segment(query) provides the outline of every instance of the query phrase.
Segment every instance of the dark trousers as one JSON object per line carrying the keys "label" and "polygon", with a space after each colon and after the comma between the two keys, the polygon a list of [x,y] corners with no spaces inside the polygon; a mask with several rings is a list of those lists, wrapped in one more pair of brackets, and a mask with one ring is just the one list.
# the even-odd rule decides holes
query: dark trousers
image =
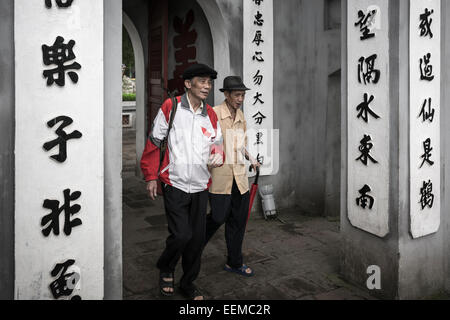
{"label": "dark trousers", "polygon": [[228,254],[227,263],[231,268],[239,268],[243,265],[242,248],[248,214],[249,204],[249,192],[242,195],[239,190],[235,181],[233,181],[232,194],[228,195],[209,194],[209,198],[211,207],[211,212],[206,219],[206,234],[205,245],[220,227],[225,223],[225,236]]}
{"label": "dark trousers", "polygon": [[182,258],[183,275],[180,281],[180,286],[186,289],[190,289],[193,285],[193,281],[197,278],[200,271],[201,260],[201,256],[205,239],[205,223],[207,206],[208,192],[204,191],[199,193],[189,194],[170,186],[163,187],[164,198],[164,202],[168,225],[169,236],[166,241],[166,247],[158,261],[157,266],[161,272],[170,273],[174,272],[180,257]]}

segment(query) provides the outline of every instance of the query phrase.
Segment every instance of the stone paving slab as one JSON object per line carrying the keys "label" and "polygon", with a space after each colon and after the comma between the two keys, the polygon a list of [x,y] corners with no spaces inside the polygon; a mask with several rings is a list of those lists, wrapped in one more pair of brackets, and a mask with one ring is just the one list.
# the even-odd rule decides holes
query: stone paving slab
{"label": "stone paving slab", "polygon": [[269,283],[258,283],[251,286],[247,286],[233,292],[239,300],[291,300],[294,298],[285,291],[278,287],[273,286]]}
{"label": "stone paving slab", "polygon": [[325,292],[315,295],[313,296],[317,300],[376,300],[376,299],[369,296],[364,295],[361,291],[357,292],[342,287],[331,291]]}
{"label": "stone paving slab", "polygon": [[310,295],[319,294],[325,290],[313,282],[312,282],[298,275],[292,275],[282,278],[278,278],[269,282],[270,285],[279,289],[289,295],[291,298],[296,299],[306,296]]}

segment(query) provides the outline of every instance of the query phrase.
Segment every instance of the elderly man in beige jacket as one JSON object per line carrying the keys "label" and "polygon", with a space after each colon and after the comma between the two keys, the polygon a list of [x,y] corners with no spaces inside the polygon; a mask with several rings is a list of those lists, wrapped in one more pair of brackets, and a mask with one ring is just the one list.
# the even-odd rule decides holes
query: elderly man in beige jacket
{"label": "elderly man in beige jacket", "polygon": [[225,236],[228,254],[227,262],[224,266],[224,270],[249,277],[254,275],[254,271],[243,263],[242,248],[249,207],[249,184],[243,157],[250,161],[255,170],[260,167],[259,163],[248,154],[246,147],[247,140],[246,135],[246,122],[241,108],[245,98],[245,94],[248,89],[243,83],[240,77],[232,76],[224,79],[224,87],[219,91],[224,92],[226,100],[220,105],[213,108],[219,120],[224,141],[225,155],[225,164],[221,167],[211,169],[212,181],[209,191],[209,198],[212,212],[207,216],[206,227],[206,244],[220,227],[225,223]]}

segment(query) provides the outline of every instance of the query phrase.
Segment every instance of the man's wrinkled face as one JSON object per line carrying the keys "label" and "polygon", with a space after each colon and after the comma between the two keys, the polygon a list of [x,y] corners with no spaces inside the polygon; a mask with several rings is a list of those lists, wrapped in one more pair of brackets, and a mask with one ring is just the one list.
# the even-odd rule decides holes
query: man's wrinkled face
{"label": "man's wrinkled face", "polygon": [[190,90],[191,95],[195,97],[200,100],[206,100],[212,88],[213,80],[208,76],[205,77],[194,77],[193,79],[185,81],[185,85],[188,90]]}
{"label": "man's wrinkled face", "polygon": [[227,91],[226,90],[225,95],[228,105],[237,110],[242,106],[245,99],[246,92],[244,91]]}

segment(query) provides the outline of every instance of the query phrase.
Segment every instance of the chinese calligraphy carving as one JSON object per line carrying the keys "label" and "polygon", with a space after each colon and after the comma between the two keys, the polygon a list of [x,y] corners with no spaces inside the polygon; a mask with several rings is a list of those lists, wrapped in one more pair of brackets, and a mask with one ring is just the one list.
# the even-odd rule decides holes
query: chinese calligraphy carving
{"label": "chinese calligraphy carving", "polygon": [[262,97],[262,94],[258,92],[257,92],[255,96],[253,98],[255,99],[253,105],[257,105],[255,104],[258,103],[258,102],[262,104],[264,104],[264,100],[263,102],[260,98]]}
{"label": "chinese calligraphy carving", "polygon": [[260,74],[260,70],[258,70],[256,74],[255,74],[253,78],[255,86],[256,85],[261,85],[261,84],[263,80],[263,75]]}
{"label": "chinese calligraphy carving", "polygon": [[[58,7],[62,8],[66,8],[71,6],[73,1],[74,0],[56,0],[56,3]],[[45,4],[47,8],[52,8],[52,0],[45,0]]]}
{"label": "chinese calligraphy carving", "polygon": [[[263,164],[265,159],[265,164],[261,169],[261,175],[273,174],[273,164],[277,162],[271,153],[273,145],[271,141],[274,139],[273,128],[273,34],[273,0],[249,0],[243,2],[243,20],[244,32],[243,37],[248,46],[244,46],[244,62],[243,66],[244,82],[249,84],[249,96],[248,107],[244,108],[245,119],[248,125],[247,129],[251,129],[253,131],[247,131],[248,137],[247,145],[251,154],[256,155],[259,163]],[[252,171],[249,167],[249,173]]]}
{"label": "chinese calligraphy carving", "polygon": [[434,80],[433,70],[433,66],[430,63],[431,57],[431,53],[427,53],[424,57],[420,59],[420,72],[421,76],[420,79],[423,80],[430,81]]}
{"label": "chinese calligraphy carving", "polygon": [[67,141],[71,139],[79,139],[82,137],[82,133],[76,130],[69,134],[67,134],[63,129],[73,123],[73,120],[69,117],[65,116],[61,116],[51,120],[46,124],[52,129],[57,123],[62,122],[62,123],[55,132],[59,137],[51,141],[44,144],[43,147],[46,151],[50,151],[52,149],[57,145],[59,145],[59,152],[57,155],[53,155],[50,157],[61,163],[66,161],[67,157]]}
{"label": "chinese calligraphy carving", "polygon": [[[261,164],[262,166],[264,163],[264,156],[262,156],[259,152],[256,159],[257,161],[257,162]],[[253,167],[251,164],[249,167],[249,172],[252,172],[253,168]]]}
{"label": "chinese calligraphy carving", "polygon": [[432,157],[431,151],[433,151],[433,149],[431,146],[431,139],[429,138],[423,142],[424,152],[424,154],[420,157],[423,158],[423,161],[420,167],[421,169],[425,163],[427,163],[431,166],[435,165],[434,164],[434,161],[431,161],[431,155]]}
{"label": "chinese calligraphy carving", "polygon": [[369,98],[367,93],[365,93],[364,96],[364,101],[356,107],[358,112],[357,119],[362,118],[364,122],[368,123],[369,121],[369,115],[376,119],[377,119],[381,118],[370,108],[370,103],[374,100],[374,96],[372,94]]}
{"label": "chinese calligraphy carving", "polygon": [[261,55],[262,55],[262,52],[257,52],[259,51],[255,52],[255,54],[252,59],[253,59],[253,61],[264,62],[264,60]]}
{"label": "chinese calligraphy carving", "polygon": [[[43,61],[46,66],[52,65],[56,65],[57,67],[53,69],[47,70],[43,72],[44,77],[47,78],[47,85],[50,86],[55,83],[59,86],[65,86],[65,72],[68,70],[77,70],[81,69],[81,65],[76,62],[69,65],[63,65],[67,62],[75,59],[76,57],[73,51],[73,48],[75,44],[75,40],[70,40],[68,44],[64,44],[64,38],[59,35],[52,46],[42,45],[43,55]],[[67,73],[74,84],[78,82],[78,77],[77,73],[71,71]],[[57,73],[58,77],[56,80],[53,76]]]}
{"label": "chinese calligraphy carving", "polygon": [[428,182],[424,181],[423,184],[422,188],[420,190],[421,198],[419,203],[421,204],[421,209],[424,210],[427,206],[431,209],[433,206],[435,197],[433,193],[433,185],[431,181],[429,180]]}
{"label": "chinese calligraphy carving", "polygon": [[363,188],[359,190],[360,196],[360,197],[356,199],[356,205],[364,209],[368,208],[371,209],[373,208],[375,200],[372,196],[371,196],[367,194],[372,191],[370,187],[366,184]]}
{"label": "chinese calligraphy carving", "polygon": [[364,135],[364,138],[360,141],[361,145],[360,144],[359,151],[361,152],[361,156],[356,159],[356,161],[361,161],[366,167],[368,164],[368,160],[369,160],[373,163],[377,164],[378,163],[370,154],[372,147],[373,149],[373,144],[371,143],[371,139],[372,139],[370,135]]}
{"label": "chinese calligraphy carving", "polygon": [[445,15],[441,8],[445,1],[439,0],[427,0],[425,1],[410,1],[409,26],[409,131],[409,172],[410,176],[409,189],[411,194],[409,202],[410,210],[410,231],[413,238],[417,239],[435,233],[439,229],[441,213],[441,177],[441,132],[440,128],[441,124],[440,115],[442,90],[441,86],[442,36],[442,19]]}
{"label": "chinese calligraphy carving", "polygon": [[257,47],[258,46],[263,42],[265,41],[262,38],[262,32],[259,30],[257,30],[255,34],[254,41],[253,39],[252,43],[256,43]]}
{"label": "chinese calligraphy carving", "polygon": [[425,12],[424,13],[420,15],[420,26],[419,24],[420,31],[420,35],[421,37],[425,37],[430,36],[428,37],[433,38],[433,34],[431,29],[431,25],[433,20],[429,17],[434,13],[434,10],[428,10],[428,8],[425,8]]}
{"label": "chinese calligraphy carving", "polygon": [[254,24],[258,26],[263,26],[264,22],[265,21],[261,18],[263,17],[261,13],[260,14],[259,10],[255,16],[255,19]]}
{"label": "chinese calligraphy carving", "polygon": [[258,132],[256,135],[256,141],[254,145],[258,145],[263,144],[262,140],[261,140],[263,136],[263,133],[262,132]]}
{"label": "chinese calligraphy carving", "polygon": [[254,120],[255,118],[256,124],[261,125],[264,119],[266,119],[266,115],[265,117],[261,112],[259,112],[253,116]]}
{"label": "chinese calligraphy carving", "polygon": [[431,107],[432,101],[432,99],[431,98],[427,98],[423,103],[421,111],[419,115],[419,118],[422,117],[423,122],[429,121],[431,123],[433,122],[435,114],[435,109]]}
{"label": "chinese calligraphy carving", "polygon": [[375,34],[371,32],[370,28],[371,28],[374,23],[374,20],[377,12],[376,10],[372,10],[367,13],[367,16],[361,9],[358,13],[358,19],[359,19],[355,24],[355,26],[360,27],[360,31],[362,32],[362,37],[361,35],[360,40],[366,40],[375,37]]}
{"label": "chinese calligraphy carving", "polygon": [[[51,272],[51,277],[59,277],[49,285],[50,290],[55,300],[61,297],[69,297],[73,292],[76,286],[80,279],[80,274],[74,272],[66,274],[68,268],[75,264],[75,260],[70,259],[63,263],[57,264]],[[81,300],[80,296],[75,296],[70,300]]]}
{"label": "chinese calligraphy carving", "polygon": [[358,79],[359,83],[365,82],[364,83],[365,85],[369,83],[373,83],[374,84],[378,83],[381,74],[380,70],[375,69],[375,62],[377,58],[377,54],[374,54],[366,58],[362,56],[359,60],[358,71]]}
{"label": "chinese calligraphy carving", "polygon": [[64,205],[61,207],[59,207],[60,202],[57,200],[44,200],[43,207],[51,210],[51,213],[43,217],[41,221],[41,226],[45,228],[41,231],[45,237],[48,237],[52,230],[54,235],[58,236],[60,231],[59,224],[59,216],[64,210],[64,232],[68,237],[71,233],[73,228],[78,226],[82,224],[81,220],[77,218],[71,221],[71,217],[76,214],[81,210],[81,206],[77,205],[71,206],[70,202],[77,200],[81,197],[81,192],[77,191],[72,193],[70,189],[66,189],[64,192]]}
{"label": "chinese calligraphy carving", "polygon": [[259,154],[258,153],[257,158],[258,164],[259,162],[262,166],[264,163],[264,156],[262,156]]}

